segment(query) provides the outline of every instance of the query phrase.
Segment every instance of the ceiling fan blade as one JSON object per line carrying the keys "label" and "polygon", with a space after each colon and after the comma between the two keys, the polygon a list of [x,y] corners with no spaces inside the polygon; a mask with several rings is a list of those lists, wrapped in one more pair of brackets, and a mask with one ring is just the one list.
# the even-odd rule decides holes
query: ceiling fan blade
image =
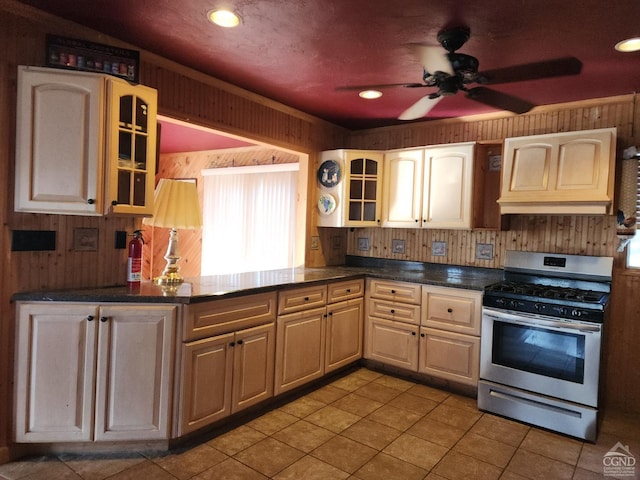
{"label": "ceiling fan blade", "polygon": [[520,65],[485,71],[478,73],[479,78],[478,82],[485,84],[493,84],[508,83],[572,75],[576,75],[580,73],[582,68],[582,62],[578,59],[574,57],[564,57],[551,60]]}
{"label": "ceiling fan blade", "polygon": [[429,86],[422,83],[393,83],[391,84],[382,84],[360,85],[355,85],[336,87],[336,91],[357,91],[373,89],[381,89],[397,87],[412,88],[417,88]]}
{"label": "ceiling fan blade", "polygon": [[505,110],[520,114],[530,111],[535,105],[523,99],[513,96],[485,87],[475,87],[467,90],[467,97],[471,99],[499,109]]}
{"label": "ceiling fan blade", "polygon": [[440,47],[430,45],[418,44],[410,44],[409,46],[413,53],[419,60],[426,71],[432,74],[439,71],[449,74],[454,74],[454,71],[450,61],[445,51]]}
{"label": "ceiling fan blade", "polygon": [[426,95],[420,99],[415,103],[403,112],[398,118],[400,120],[412,120],[423,117],[440,101],[442,97],[440,96],[432,99],[430,95]]}

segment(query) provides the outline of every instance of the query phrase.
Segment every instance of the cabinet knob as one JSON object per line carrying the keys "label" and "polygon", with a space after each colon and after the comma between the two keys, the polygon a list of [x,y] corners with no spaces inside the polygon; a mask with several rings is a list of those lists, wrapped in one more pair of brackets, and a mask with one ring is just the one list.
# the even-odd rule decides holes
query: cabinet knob
{"label": "cabinet knob", "polygon": [[351,293],[351,289],[349,288],[347,288],[346,291],[347,293]]}
{"label": "cabinet knob", "polygon": [[100,319],[100,321],[104,323],[105,322],[107,322],[108,318],[109,317],[103,316],[101,316]]}
{"label": "cabinet knob", "polygon": [[411,334],[412,336],[416,336],[416,332],[411,332]]}
{"label": "cabinet knob", "polygon": [[425,334],[423,333],[422,332],[420,336],[423,338],[425,337]]}
{"label": "cabinet knob", "polygon": [[425,223],[428,221],[425,219],[422,220],[424,224]]}
{"label": "cabinet knob", "polygon": [[453,311],[453,309],[452,308],[448,308],[447,311],[448,313],[452,313]]}
{"label": "cabinet knob", "polygon": [[242,345],[243,344],[243,340],[241,339],[237,341],[238,346],[239,345]]}
{"label": "cabinet knob", "polygon": [[304,297],[304,301],[306,302],[310,300],[309,297]]}
{"label": "cabinet knob", "polygon": [[390,311],[391,314],[394,314],[395,312],[394,308],[393,310],[392,308]]}
{"label": "cabinet knob", "polygon": [[88,315],[87,317],[87,321],[92,321],[96,318],[92,315]]}
{"label": "cabinet knob", "polygon": [[334,315],[333,314],[333,312],[331,311],[327,314],[330,316]]}
{"label": "cabinet knob", "polygon": [[415,219],[415,222],[418,223],[419,221],[419,219]]}
{"label": "cabinet knob", "polygon": [[115,206],[119,203],[115,200],[113,200],[111,203],[112,206]]}
{"label": "cabinet knob", "polygon": [[87,201],[87,203],[91,205],[95,204],[95,199],[89,198]]}
{"label": "cabinet knob", "polygon": [[234,347],[235,345],[235,341],[234,343],[233,341],[229,343],[230,348],[231,347]]}
{"label": "cabinet knob", "polygon": [[396,292],[393,288],[391,291],[391,294],[395,294]]}

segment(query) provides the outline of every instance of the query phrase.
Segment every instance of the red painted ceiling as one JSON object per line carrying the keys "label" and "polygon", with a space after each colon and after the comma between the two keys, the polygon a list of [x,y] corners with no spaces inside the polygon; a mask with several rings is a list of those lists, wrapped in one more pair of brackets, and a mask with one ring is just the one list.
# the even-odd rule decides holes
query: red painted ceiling
{"label": "red painted ceiling", "polygon": [[[632,93],[640,90],[640,53],[618,53],[612,47],[623,38],[640,35],[640,0],[460,0],[454,1],[438,0],[236,0],[102,0],[75,2],[64,0],[22,0],[28,4],[69,19],[267,97],[351,129],[358,129],[397,124],[400,113],[434,88],[386,88],[382,98],[368,101],[359,98],[357,92],[340,88],[358,85],[422,82],[422,65],[408,46],[415,43],[437,45],[436,34],[445,26],[464,25],[470,28],[471,38],[458,52],[476,56],[483,71],[570,56],[578,58],[584,66],[578,75],[491,85],[495,90],[522,98],[535,105],[539,105]],[[426,120],[497,111],[458,92],[455,96],[443,98],[427,116]],[[205,16],[208,10],[222,5],[234,8],[242,17],[241,27],[226,30],[209,24]]]}

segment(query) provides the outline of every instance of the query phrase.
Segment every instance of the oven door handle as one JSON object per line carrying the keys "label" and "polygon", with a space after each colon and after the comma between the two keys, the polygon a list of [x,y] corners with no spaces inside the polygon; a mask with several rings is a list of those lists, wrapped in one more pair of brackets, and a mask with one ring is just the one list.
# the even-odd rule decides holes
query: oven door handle
{"label": "oven door handle", "polygon": [[583,322],[571,321],[566,322],[554,320],[548,317],[536,316],[532,316],[524,314],[515,315],[508,313],[485,308],[485,314],[497,320],[529,326],[536,327],[544,326],[564,330],[577,331],[587,333],[601,333],[601,325],[590,325]]}

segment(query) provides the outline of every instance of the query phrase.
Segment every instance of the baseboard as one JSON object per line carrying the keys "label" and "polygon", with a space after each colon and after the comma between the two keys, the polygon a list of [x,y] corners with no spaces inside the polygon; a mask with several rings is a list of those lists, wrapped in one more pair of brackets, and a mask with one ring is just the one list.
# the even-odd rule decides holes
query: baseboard
{"label": "baseboard", "polygon": [[6,447],[0,447],[0,465],[6,463],[8,463],[11,459],[9,448],[5,446]]}

